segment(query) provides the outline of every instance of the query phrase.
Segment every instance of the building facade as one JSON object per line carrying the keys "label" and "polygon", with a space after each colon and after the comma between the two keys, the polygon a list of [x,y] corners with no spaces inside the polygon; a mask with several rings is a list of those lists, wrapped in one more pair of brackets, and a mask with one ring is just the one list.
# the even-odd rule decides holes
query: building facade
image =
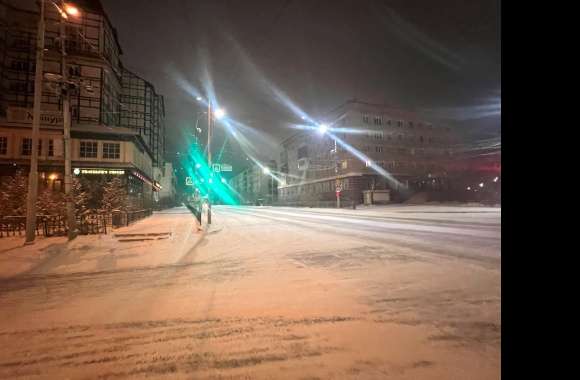
{"label": "building facade", "polygon": [[[154,175],[154,168],[164,168],[165,133],[163,97],[155,92],[153,85],[124,68],[120,59],[122,52],[116,32],[98,0],[81,0],[74,3],[81,9],[81,17],[69,17],[66,26],[65,48],[67,53],[67,73],[74,86],[69,92],[71,111],[71,156],[75,175],[88,177],[122,175],[128,191],[137,207],[149,207],[155,198],[154,193],[161,188]],[[34,93],[35,59],[37,27],[39,15],[38,6],[34,0],[0,0],[0,176],[8,176],[19,170],[27,175],[30,161],[32,113]],[[41,109],[39,172],[43,185],[59,188],[63,177],[64,167],[62,98],[59,87],[47,79],[47,74],[59,75],[62,71],[61,62],[60,16],[55,7],[47,5],[45,9],[46,22],[44,64],[45,79],[43,85]]]}
{"label": "building facade", "polygon": [[363,202],[363,192],[386,190],[390,191],[390,199],[397,201],[407,198],[414,191],[442,188],[448,186],[446,165],[453,159],[453,151],[449,148],[457,141],[448,127],[436,126],[410,112],[383,105],[373,104],[353,100],[345,103],[330,113],[324,120],[329,126],[329,133],[322,134],[314,130],[303,130],[283,141],[280,162],[283,181],[279,188],[278,195],[281,202],[292,203],[306,203],[316,201],[336,201],[338,191],[344,205]]}
{"label": "building facade", "polygon": [[[241,204],[253,205],[270,204],[277,202],[278,194],[278,181],[269,173],[265,173],[263,168],[254,164],[233,177],[229,182],[230,186],[234,189]],[[277,171],[276,161],[272,161],[266,166],[271,173]]]}
{"label": "building facade", "polygon": [[176,194],[177,181],[172,162],[166,162],[163,167],[154,167],[154,178],[159,188],[158,192],[154,193],[155,199],[155,203],[161,208],[175,206],[177,202],[177,192]]}

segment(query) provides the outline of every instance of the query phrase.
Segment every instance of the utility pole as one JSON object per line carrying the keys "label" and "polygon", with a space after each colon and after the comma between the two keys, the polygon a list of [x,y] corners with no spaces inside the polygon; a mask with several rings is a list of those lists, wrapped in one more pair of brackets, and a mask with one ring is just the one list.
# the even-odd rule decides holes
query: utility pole
{"label": "utility pole", "polygon": [[35,239],[36,227],[36,205],[38,190],[38,148],[40,125],[41,102],[43,81],[42,82],[43,72],[44,38],[45,28],[44,18],[45,8],[45,0],[40,0],[40,12],[38,24],[36,47],[36,63],[35,74],[33,115],[32,132],[32,146],[28,188],[26,224],[26,233],[25,244],[33,244]]}
{"label": "utility pole", "polygon": [[212,111],[211,102],[208,98],[208,123],[207,142],[207,146],[208,164],[210,172],[210,177],[208,180],[208,215],[207,222],[209,226],[211,223],[211,188],[213,180],[212,179],[213,169],[212,165],[211,148],[211,142],[212,120]]}
{"label": "utility pole", "polygon": [[[68,231],[68,241],[73,240],[76,236],[76,221],[74,203],[72,191],[71,160],[71,139],[70,135],[71,123],[70,102],[68,74],[66,55],[66,21],[64,17],[61,17],[60,24],[61,55],[62,85],[63,119],[63,131],[65,163],[64,178],[66,206],[67,223]],[[64,10],[64,1],[61,1],[61,5]]]}

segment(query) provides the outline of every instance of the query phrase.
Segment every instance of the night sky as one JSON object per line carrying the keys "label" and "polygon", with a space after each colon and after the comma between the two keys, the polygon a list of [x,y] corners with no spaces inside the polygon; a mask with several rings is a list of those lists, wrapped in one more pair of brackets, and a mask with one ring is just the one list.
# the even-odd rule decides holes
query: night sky
{"label": "night sky", "polygon": [[287,125],[297,120],[290,110],[272,97],[272,86],[283,92],[314,119],[319,118],[348,99],[355,98],[373,103],[386,103],[429,113],[436,122],[444,118],[445,122],[463,129],[472,128],[498,133],[500,129],[501,75],[500,14],[499,3],[495,1],[457,0],[395,0],[391,1],[369,0],[270,0],[266,1],[184,0],[149,1],[135,0],[101,0],[119,36],[125,66],[152,82],[166,98],[167,123],[170,153],[184,149],[183,131],[196,123],[196,100],[179,86],[186,82],[202,90],[203,69],[207,69],[213,81],[217,98],[231,117],[243,122],[262,132],[271,145],[263,150],[265,157],[277,151],[276,143],[293,132]]}

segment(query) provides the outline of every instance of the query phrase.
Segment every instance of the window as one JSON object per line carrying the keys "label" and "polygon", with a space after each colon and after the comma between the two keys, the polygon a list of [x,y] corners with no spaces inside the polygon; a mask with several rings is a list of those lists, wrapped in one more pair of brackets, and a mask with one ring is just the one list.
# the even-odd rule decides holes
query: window
{"label": "window", "polygon": [[345,160],[341,162],[341,168],[343,169],[347,169],[348,165],[348,161],[346,160]]}
{"label": "window", "polygon": [[363,114],[362,119],[365,124],[369,124],[369,117],[368,115],[364,115]]}
{"label": "window", "polygon": [[377,146],[376,145],[375,150],[377,153],[382,153],[383,151],[383,147],[381,146]]}
{"label": "window", "polygon": [[32,139],[30,138],[23,138],[22,140],[21,151],[21,155],[22,155],[26,156],[31,155],[32,149]]}
{"label": "window", "polygon": [[97,142],[84,141],[80,141],[80,157],[83,158],[97,158]]}
{"label": "window", "polygon": [[397,125],[398,127],[402,127],[403,125],[403,121],[399,120],[398,122],[397,120]]}
{"label": "window", "polygon": [[41,156],[42,154],[42,141],[40,138],[38,141],[38,155]]}
{"label": "window", "polygon": [[119,159],[120,157],[120,143],[103,143],[103,159]]}
{"label": "window", "polygon": [[297,152],[297,158],[299,159],[303,158],[308,157],[308,147],[306,146],[302,146],[304,147],[300,147]]}
{"label": "window", "polygon": [[411,121],[408,123],[410,128],[414,128],[414,123]]}
{"label": "window", "polygon": [[1,137],[0,138],[0,155],[5,155],[7,154],[8,138],[4,136],[3,136]]}
{"label": "window", "polygon": [[391,120],[390,119],[386,121],[387,125],[389,125],[390,127],[391,123]]}
{"label": "window", "polygon": [[380,116],[375,116],[374,119],[374,124],[377,125],[381,125],[383,124],[382,119],[382,117]]}
{"label": "window", "polygon": [[54,156],[54,141],[53,139],[49,139],[48,142],[48,150],[47,155],[50,157]]}
{"label": "window", "polygon": [[81,76],[81,70],[79,65],[69,65],[69,76],[77,76],[77,77]]}
{"label": "window", "polygon": [[[424,137],[422,136],[420,136],[420,139],[421,145],[424,141]],[[430,139],[429,140],[430,142]]]}

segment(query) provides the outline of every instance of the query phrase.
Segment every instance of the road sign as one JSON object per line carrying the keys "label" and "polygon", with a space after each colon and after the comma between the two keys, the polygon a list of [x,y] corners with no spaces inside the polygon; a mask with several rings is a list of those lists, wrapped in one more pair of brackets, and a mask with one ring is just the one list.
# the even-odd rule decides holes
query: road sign
{"label": "road sign", "polygon": [[186,181],[185,182],[187,186],[193,186],[193,182],[191,177],[186,177]]}
{"label": "road sign", "polygon": [[221,171],[224,172],[231,172],[232,170],[232,165],[228,164],[221,164]]}
{"label": "road sign", "polygon": [[221,165],[219,164],[212,164],[212,168],[214,172],[219,173],[221,170]]}

